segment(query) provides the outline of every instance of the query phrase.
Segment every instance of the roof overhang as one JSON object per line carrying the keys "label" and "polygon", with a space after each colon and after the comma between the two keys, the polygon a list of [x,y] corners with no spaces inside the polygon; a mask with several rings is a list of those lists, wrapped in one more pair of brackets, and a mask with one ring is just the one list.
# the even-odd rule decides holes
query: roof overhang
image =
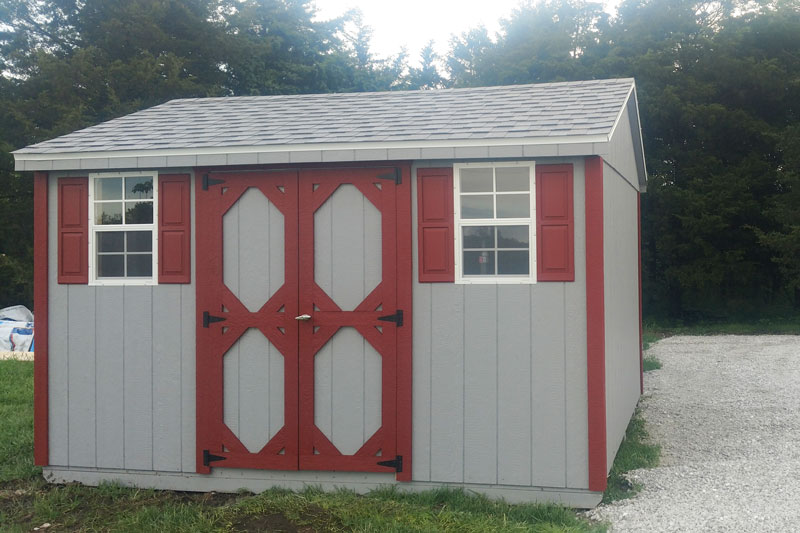
{"label": "roof overhang", "polygon": [[227,146],[196,148],[150,149],[138,150],[59,152],[33,152],[24,149],[14,152],[16,171],[98,170],[170,168],[201,166],[224,166],[258,164],[276,164],[398,160],[543,157],[603,155],[607,153],[610,135],[588,135],[554,136],[527,138],[477,139],[424,141],[303,144],[287,144],[263,146]]}

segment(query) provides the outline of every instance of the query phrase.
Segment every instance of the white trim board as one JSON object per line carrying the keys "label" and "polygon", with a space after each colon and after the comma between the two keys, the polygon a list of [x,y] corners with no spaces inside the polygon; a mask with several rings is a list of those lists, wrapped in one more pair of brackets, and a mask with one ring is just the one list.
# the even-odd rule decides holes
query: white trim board
{"label": "white trim board", "polygon": [[243,489],[258,493],[271,488],[281,488],[298,491],[311,487],[318,487],[328,491],[344,488],[363,494],[382,487],[393,486],[402,491],[418,492],[446,487],[481,493],[493,499],[502,499],[510,503],[556,503],[583,509],[595,507],[602,500],[602,493],[578,489],[464,483],[410,482],[396,482],[393,474],[371,474],[351,472],[290,472],[258,471],[215,468],[210,475],[187,473],[80,468],[44,467],[43,472],[44,478],[51,483],[63,483],[76,482],[92,486],[111,481],[130,487],[201,492],[212,491],[234,493]]}
{"label": "white trim board", "polygon": [[[95,170],[137,168],[169,168],[175,166],[201,166],[284,163],[411,159],[481,158],[490,157],[490,151],[510,151],[514,157],[568,156],[602,155],[606,153],[610,135],[596,135],[525,138],[482,139],[392,142],[331,143],[327,144],[290,144],[266,146],[246,146],[98,151],[59,152],[52,150],[42,153],[15,151],[15,171],[45,170]],[[173,165],[168,159],[176,160]]]}

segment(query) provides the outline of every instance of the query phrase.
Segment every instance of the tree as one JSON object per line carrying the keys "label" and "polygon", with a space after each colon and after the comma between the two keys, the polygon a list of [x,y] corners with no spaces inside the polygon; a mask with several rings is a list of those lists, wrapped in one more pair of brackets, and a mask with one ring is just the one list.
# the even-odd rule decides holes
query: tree
{"label": "tree", "polygon": [[431,89],[442,88],[444,85],[444,80],[438,71],[437,64],[440,58],[433,48],[433,42],[431,39],[421,51],[420,55],[421,65],[419,68],[411,68],[409,74],[409,88],[416,89]]}

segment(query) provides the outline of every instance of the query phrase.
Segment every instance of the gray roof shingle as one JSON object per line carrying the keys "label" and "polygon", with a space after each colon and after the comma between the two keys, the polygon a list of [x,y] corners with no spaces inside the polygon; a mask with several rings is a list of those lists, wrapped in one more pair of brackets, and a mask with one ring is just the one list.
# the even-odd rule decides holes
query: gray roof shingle
{"label": "gray roof shingle", "polygon": [[258,147],[348,143],[470,140],[479,139],[492,140],[553,137],[573,137],[610,134],[633,84],[632,78],[573,82],[440,90],[179,99],[18,150],[16,154],[56,154],[143,150],[198,149],[246,146]]}

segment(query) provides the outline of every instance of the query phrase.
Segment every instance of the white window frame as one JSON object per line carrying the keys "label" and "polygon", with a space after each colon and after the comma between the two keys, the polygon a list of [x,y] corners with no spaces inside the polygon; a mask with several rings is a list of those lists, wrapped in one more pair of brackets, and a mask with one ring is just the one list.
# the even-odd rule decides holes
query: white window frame
{"label": "white window frame", "polygon": [[[117,172],[89,173],[89,179],[88,216],[89,220],[88,243],[88,263],[89,285],[104,286],[158,286],[158,171],[133,171],[131,172]],[[94,223],[95,206],[94,202],[95,180],[105,178],[149,177],[153,176],[153,222],[149,224],[138,224],[104,225]],[[96,233],[110,231],[152,231],[152,276],[148,278],[97,278],[96,256]],[[119,201],[123,202],[123,213],[124,211],[124,178],[123,181],[123,198]]]}
{"label": "white window frame", "polygon": [[[455,283],[460,284],[533,284],[537,283],[536,274],[536,204],[535,161],[514,161],[512,162],[489,162],[457,163],[453,165],[454,175],[453,183],[454,191],[454,237]],[[461,169],[476,168],[499,168],[501,167],[528,167],[530,174],[530,189],[529,193],[530,205],[530,218],[501,218],[461,219],[461,205],[460,176]],[[529,225],[529,274],[525,276],[511,275],[464,276],[463,269],[462,228],[466,226],[500,226],[523,225]],[[496,199],[498,195],[515,193],[492,192],[495,203],[495,215],[496,213]],[[469,194],[484,195],[488,193],[463,193]]]}

